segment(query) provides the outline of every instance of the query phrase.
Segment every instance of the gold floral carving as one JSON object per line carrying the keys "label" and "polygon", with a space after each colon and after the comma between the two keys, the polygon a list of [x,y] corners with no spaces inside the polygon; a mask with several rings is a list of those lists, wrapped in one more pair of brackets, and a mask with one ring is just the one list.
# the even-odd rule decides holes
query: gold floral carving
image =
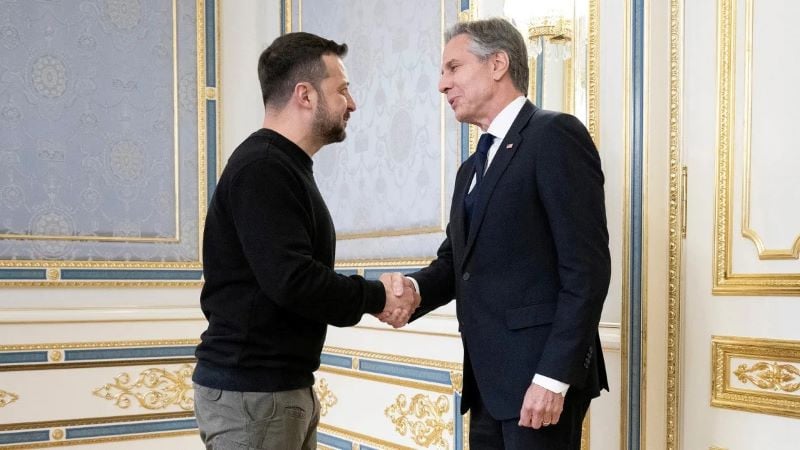
{"label": "gold floral carving", "polygon": [[800,390],[800,369],[794,365],[788,364],[782,364],[775,362],[758,362],[749,367],[745,364],[739,365],[734,374],[739,380],[745,384],[749,382],[762,389],[787,392],[791,393]]}
{"label": "gold floral carving", "polygon": [[13,393],[2,390],[0,390],[0,408],[4,407],[18,400],[19,396]]}
{"label": "gold floral carving", "polygon": [[65,436],[65,432],[62,428],[59,428],[52,430],[51,435],[52,439],[58,441],[58,440],[62,440]]}
{"label": "gold floral carving", "polygon": [[444,438],[445,432],[453,436],[454,430],[454,422],[445,420],[444,416],[450,409],[450,402],[447,396],[441,395],[434,401],[423,394],[418,394],[413,396],[410,403],[405,395],[400,394],[394,403],[385,409],[385,415],[395,425],[395,429],[400,435],[405,436],[410,433],[416,445],[427,448],[433,446],[445,448],[447,444]]}
{"label": "gold floral carving", "polygon": [[451,371],[450,374],[451,383],[455,392],[462,392],[463,386],[463,373],[461,372]]}
{"label": "gold floral carving", "polygon": [[321,416],[326,416],[330,409],[331,408],[338,403],[338,399],[330,389],[325,379],[321,378],[318,383],[313,387],[320,403],[320,412]]}
{"label": "gold floral carving", "polygon": [[182,409],[188,411],[193,410],[193,401],[191,379],[193,368],[190,364],[185,364],[174,373],[165,369],[151,368],[141,372],[136,380],[131,383],[131,377],[127,372],[115,377],[114,383],[109,383],[93,391],[94,395],[109,400],[113,400],[115,405],[123,409],[128,408],[131,404],[131,399],[135,398],[142,408],[151,410],[164,409],[172,405],[177,405]]}

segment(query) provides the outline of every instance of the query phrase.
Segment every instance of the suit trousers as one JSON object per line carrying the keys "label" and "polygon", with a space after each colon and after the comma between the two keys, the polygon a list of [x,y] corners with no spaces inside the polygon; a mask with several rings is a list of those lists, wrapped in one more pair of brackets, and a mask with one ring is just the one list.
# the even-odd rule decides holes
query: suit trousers
{"label": "suit trousers", "polygon": [[267,392],[247,392],[229,391],[205,387],[195,383],[195,412],[201,437],[208,450],[285,450],[289,449],[306,450],[315,450],[317,446],[317,427],[320,416],[320,405],[313,388],[309,387],[289,391]]}
{"label": "suit trousers", "polygon": [[[488,412],[481,397],[480,392],[476,390],[470,410],[470,419],[469,438],[470,448],[484,450],[580,450],[582,423],[592,398],[579,391],[571,388],[565,397],[564,408],[557,424],[536,429],[518,426],[519,417],[508,420],[496,420]],[[519,405],[521,410],[523,399],[521,395]]]}

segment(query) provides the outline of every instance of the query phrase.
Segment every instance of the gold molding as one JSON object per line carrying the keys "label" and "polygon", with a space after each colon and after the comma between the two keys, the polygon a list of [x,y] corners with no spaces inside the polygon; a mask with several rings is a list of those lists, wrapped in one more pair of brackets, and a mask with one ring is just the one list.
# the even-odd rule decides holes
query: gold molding
{"label": "gold molding", "polygon": [[394,424],[396,433],[404,437],[409,434],[418,446],[428,448],[433,446],[442,448],[446,447],[445,434],[454,435],[455,425],[454,420],[448,420],[446,415],[450,410],[450,400],[446,395],[440,395],[435,401],[424,394],[415,394],[409,403],[405,394],[399,394],[392,405],[388,406],[384,411],[384,415]]}
{"label": "gold molding", "polygon": [[165,346],[186,345],[196,345],[200,343],[200,339],[172,339],[168,340],[143,340],[121,341],[106,341],[84,342],[62,343],[46,343],[28,344],[0,345],[0,352],[17,351],[65,349],[83,349],[104,348],[123,347],[121,348],[136,347]]}
{"label": "gold molding", "polygon": [[796,259],[800,258],[800,234],[796,237],[791,247],[787,249],[767,249],[758,233],[750,227],[751,158],[752,150],[752,90],[753,54],[753,33],[754,7],[753,0],[745,0],[745,64],[744,75],[745,101],[744,112],[745,116],[744,127],[744,170],[742,194],[742,236],[750,240],[755,244],[759,259],[764,260],[775,260]]}
{"label": "gold molding", "polygon": [[682,100],[683,34],[682,24],[683,10],[683,0],[670,0],[670,88],[669,109],[670,113],[669,162],[668,279],[666,378],[666,450],[677,450],[679,445],[680,421],[679,412],[681,385],[680,371],[682,290],[681,285],[682,252],[686,215],[682,206],[686,200],[686,182],[681,162]]}
{"label": "gold molding", "polygon": [[462,372],[462,364],[439,360],[410,357],[400,355],[372,352],[334,347],[324,346],[323,352],[328,353],[371,359],[430,367],[444,370]]}
{"label": "gold molding", "polygon": [[71,362],[51,363],[32,363],[10,364],[0,366],[0,373],[5,372],[39,371],[44,370],[92,368],[111,367],[143,366],[157,364],[192,364],[196,362],[195,357],[185,357],[173,358],[166,357],[162,358],[131,359]]}
{"label": "gold molding", "polygon": [[536,75],[537,65],[537,57],[529,57],[529,81],[527,97],[533,101],[531,102],[535,102],[536,95],[537,89],[537,79]]}
{"label": "gold molding", "polygon": [[573,48],[573,56],[564,61],[564,66],[562,76],[563,80],[562,97],[562,107],[564,113],[575,114],[574,95],[574,79],[575,75],[574,70],[574,62],[575,54]]}
{"label": "gold molding", "polygon": [[123,435],[108,437],[85,439],[78,439],[62,440],[24,444],[11,445],[1,447],[5,450],[16,450],[31,449],[48,448],[77,445],[124,442],[137,440],[167,438],[199,434],[197,430],[184,430],[182,431],[174,431],[153,433],[130,435]]}
{"label": "gold molding", "polygon": [[358,268],[382,268],[380,267],[391,268],[413,266],[417,266],[424,267],[430,264],[433,260],[433,258],[427,257],[416,257],[418,258],[400,259],[395,259],[391,258],[383,259],[346,260],[340,260],[335,262],[335,268],[339,269]]}
{"label": "gold molding", "polygon": [[[800,395],[791,395],[783,392],[796,392],[800,387],[784,383],[800,381],[800,371],[795,364],[800,364],[800,341],[794,341],[718,336],[712,336],[712,393],[711,406],[788,417],[800,418]],[[757,382],[753,389],[746,389],[732,386],[731,379],[737,379],[742,382],[742,377],[749,382]],[[756,361],[755,368],[742,365],[736,368],[732,367],[732,358],[744,359]],[[788,374],[787,378],[780,380],[773,379],[776,374]],[[792,366],[794,370],[788,371],[782,366]],[[774,372],[776,366],[778,371]]]}
{"label": "gold molding", "polygon": [[[631,224],[629,219],[630,209],[632,203],[630,186],[631,182],[632,138],[631,133],[631,112],[629,107],[624,107],[623,118],[624,163],[623,180],[624,201],[622,210],[623,237],[622,241],[621,320],[620,353],[621,372],[620,377],[620,427],[619,431],[620,441],[620,450],[626,450],[628,438],[628,422],[629,400],[627,393],[629,384],[629,372],[630,298],[629,294],[630,286],[630,281],[628,268],[630,264],[630,251],[631,241],[630,236]],[[631,54],[632,42],[632,0],[626,0],[624,18],[624,47],[623,52],[624,94],[623,105],[631,105],[632,58]]]}
{"label": "gold molding", "polygon": [[718,109],[717,113],[718,119],[715,219],[714,227],[715,239],[713,288],[711,292],[715,295],[800,295],[800,275],[785,273],[751,273],[735,274],[732,270],[732,215],[733,177],[732,148],[734,136],[735,96],[735,31],[736,7],[733,0],[718,0]]}
{"label": "gold molding", "polygon": [[444,232],[444,227],[421,227],[419,228],[412,228],[395,230],[373,231],[369,232],[347,233],[342,233],[341,235],[337,235],[337,240],[342,241],[349,240],[373,238],[390,237],[407,236],[411,235],[430,234]]}
{"label": "gold molding", "polygon": [[588,122],[587,127],[590,135],[598,147],[601,147],[599,131],[599,100],[600,96],[599,75],[600,68],[599,45],[600,35],[599,0],[589,0],[589,34],[587,54],[588,60],[587,68],[588,84],[587,94],[588,108]]}
{"label": "gold molding", "polygon": [[46,428],[61,428],[73,426],[99,425],[120,422],[136,422],[158,420],[189,418],[194,416],[193,411],[184,411],[180,412],[139,414],[133,415],[100,417],[32,422],[25,422],[6,424],[0,424],[0,431],[15,431]]}
{"label": "gold molding", "polygon": [[93,390],[93,395],[109,400],[113,400],[114,405],[122,409],[128,409],[131,404],[131,398],[135,398],[141,407],[151,410],[166,409],[174,404],[186,411],[193,410],[194,403],[192,394],[193,390],[191,378],[194,369],[191,365],[185,364],[175,371],[159,368],[150,368],[141,372],[135,381],[131,381],[131,376],[126,372],[115,377],[113,382]]}
{"label": "gold molding", "polygon": [[386,375],[374,374],[370,372],[364,372],[359,370],[345,369],[334,366],[323,366],[318,369],[318,371],[370,381],[409,388],[422,390],[442,394],[453,394],[453,390],[452,386],[441,385],[424,382],[410,380]]}
{"label": "gold molding", "polygon": [[[451,333],[441,332],[433,332],[419,331],[400,329],[395,329],[388,326],[376,327],[357,325],[353,328],[359,329],[376,331],[396,333],[416,334],[417,335],[432,336],[454,338],[460,339],[461,335],[456,332]],[[449,315],[443,315],[440,317],[445,317],[449,319],[455,319],[455,316]],[[430,316],[433,314],[430,313],[425,316]]]}
{"label": "gold molding", "polygon": [[329,387],[326,378],[319,378],[319,379],[313,388],[320,404],[320,415],[324,417],[330,410],[334,406],[338,403],[338,399]]}
{"label": "gold molding", "polygon": [[588,410],[582,423],[581,432],[581,441],[580,450],[590,450],[590,437],[591,431],[590,420],[591,412]]}
{"label": "gold molding", "polygon": [[19,395],[11,392],[0,389],[0,408],[3,408],[16,401],[19,399]]}
{"label": "gold molding", "polygon": [[318,431],[344,439],[350,440],[355,446],[357,442],[363,443],[380,450],[414,450],[414,448],[401,445],[370,436],[354,432],[330,425],[320,423],[318,427]]}

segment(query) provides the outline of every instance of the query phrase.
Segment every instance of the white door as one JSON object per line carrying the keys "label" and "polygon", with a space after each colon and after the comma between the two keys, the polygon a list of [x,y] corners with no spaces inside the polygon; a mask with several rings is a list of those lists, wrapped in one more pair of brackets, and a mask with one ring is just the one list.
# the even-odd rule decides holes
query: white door
{"label": "white door", "polygon": [[796,57],[800,41],[796,26],[800,3],[787,1],[735,0],[685,1],[683,6],[682,143],[683,162],[688,168],[687,236],[683,243],[682,304],[680,319],[679,440],[680,448],[690,450],[716,448],[733,450],[800,449],[800,282],[800,209],[798,133],[800,126],[800,59]]}

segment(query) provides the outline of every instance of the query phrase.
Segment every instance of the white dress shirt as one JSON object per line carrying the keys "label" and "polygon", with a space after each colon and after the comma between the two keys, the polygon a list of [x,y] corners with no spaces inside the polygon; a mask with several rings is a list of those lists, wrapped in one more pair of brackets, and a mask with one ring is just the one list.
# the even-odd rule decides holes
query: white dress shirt
{"label": "white dress shirt", "polygon": [[[489,170],[488,169],[506,135],[527,100],[524,96],[519,96],[506,106],[495,118],[491,123],[486,131],[494,136],[494,140],[488,152],[485,170]],[[569,384],[538,374],[533,377],[532,382],[552,392],[559,394],[566,395]],[[417,281],[410,277],[406,277],[411,280],[416,291],[419,292],[419,287]],[[474,175],[469,190],[471,191],[474,186],[476,181]]]}

